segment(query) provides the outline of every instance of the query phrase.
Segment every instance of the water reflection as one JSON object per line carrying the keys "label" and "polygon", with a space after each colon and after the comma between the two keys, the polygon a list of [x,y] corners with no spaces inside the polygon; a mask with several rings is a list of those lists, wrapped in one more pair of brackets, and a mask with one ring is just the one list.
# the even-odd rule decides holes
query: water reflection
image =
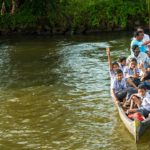
{"label": "water reflection", "polygon": [[[0,55],[0,121],[0,149],[11,149],[12,147],[16,150],[27,149],[58,149],[62,150],[69,149],[73,150],[76,149],[80,150],[85,149],[111,149],[109,150],[118,149],[136,149],[132,136],[128,132],[119,118],[118,114],[110,98],[109,90],[110,83],[109,79],[107,59],[104,48],[107,46],[111,46],[113,58],[114,59],[118,57],[118,52],[126,56],[129,52],[128,49],[130,38],[124,34],[120,35],[112,34],[104,34],[106,35],[94,36],[58,37],[19,37],[17,41],[13,38],[9,37],[4,38],[4,41],[1,46]],[[149,143],[144,139],[148,139],[148,135],[145,135],[137,147],[137,149],[149,147]]]}

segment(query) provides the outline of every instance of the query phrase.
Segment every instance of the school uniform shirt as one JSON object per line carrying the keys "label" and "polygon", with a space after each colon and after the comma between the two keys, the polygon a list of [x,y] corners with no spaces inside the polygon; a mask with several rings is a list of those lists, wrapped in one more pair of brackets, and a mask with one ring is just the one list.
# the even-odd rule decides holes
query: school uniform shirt
{"label": "school uniform shirt", "polygon": [[116,77],[115,72],[113,70],[109,70],[110,79],[111,81],[111,86]]}
{"label": "school uniform shirt", "polygon": [[129,68],[131,67],[127,66],[124,70],[124,75],[125,77],[129,76],[133,76],[135,73],[138,74],[140,73],[140,71],[137,67],[133,70]]}
{"label": "school uniform shirt", "polygon": [[[147,41],[150,40],[150,38],[148,34],[144,34],[143,41]],[[147,51],[148,51],[148,47],[149,46],[145,45]],[[150,45],[149,43],[148,45]]]}
{"label": "school uniform shirt", "polygon": [[[144,34],[143,41],[147,41],[150,40],[150,38],[148,34]],[[132,39],[132,40],[136,40],[134,36]]]}
{"label": "school uniform shirt", "polygon": [[146,61],[148,58],[147,54],[142,52],[141,51],[137,57],[133,54],[132,53],[129,57],[128,55],[127,62],[128,64],[132,58],[135,58],[136,59],[138,64],[142,62],[146,62]]}
{"label": "school uniform shirt", "polygon": [[143,40],[146,41],[150,40],[150,38],[148,34],[144,34]]}
{"label": "school uniform shirt", "polygon": [[143,67],[148,68],[150,64],[150,57],[147,57],[144,64],[146,65]]}
{"label": "school uniform shirt", "polygon": [[120,81],[116,79],[113,81],[111,88],[112,89],[116,92],[115,93],[119,92],[119,91],[127,88],[126,79],[124,78]]}
{"label": "school uniform shirt", "polygon": [[150,111],[150,94],[147,92],[144,97],[142,101],[141,107],[142,107],[148,111]]}
{"label": "school uniform shirt", "polygon": [[126,66],[124,66],[120,63],[118,63],[119,67],[119,69],[121,69],[122,71],[123,73]]}
{"label": "school uniform shirt", "polygon": [[140,50],[140,52],[146,52],[147,50],[146,46],[144,45],[143,44],[144,40],[139,41],[135,39],[134,38],[131,42],[131,49],[133,45],[138,45]]}

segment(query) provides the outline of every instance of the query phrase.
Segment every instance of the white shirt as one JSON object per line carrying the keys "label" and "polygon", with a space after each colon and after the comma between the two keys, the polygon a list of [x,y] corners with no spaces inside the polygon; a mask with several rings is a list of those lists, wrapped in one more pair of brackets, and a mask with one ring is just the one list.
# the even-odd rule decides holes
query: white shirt
{"label": "white shirt", "polygon": [[[146,50],[148,50],[148,46],[146,45],[142,45],[144,43],[142,42],[149,41],[150,39],[150,38],[148,34],[144,34],[144,36],[142,40],[141,39],[141,43],[140,40],[138,43],[133,41],[137,41],[135,37],[132,38],[131,46],[132,48],[132,45],[138,45],[140,48],[142,46],[142,49],[144,49],[144,46]],[[130,51],[131,49],[131,54],[133,54],[133,52],[131,48]],[[148,45],[150,45],[149,43]]]}
{"label": "white shirt", "polygon": [[[148,34],[144,34],[143,41],[147,41],[150,40],[150,38]],[[135,40],[135,38],[134,36],[132,40]]]}
{"label": "white shirt", "polygon": [[135,73],[138,74],[140,73],[140,71],[137,67],[134,69],[133,70],[129,68],[131,67],[127,66],[126,67],[124,70],[124,75],[126,78],[130,78],[129,77],[134,75]]}
{"label": "white shirt", "polygon": [[141,51],[137,57],[136,58],[134,54],[131,54],[129,57],[128,55],[127,62],[128,65],[131,58],[135,58],[136,59],[138,64],[142,62],[143,62],[147,61],[145,60],[149,58],[148,57],[146,53],[142,52]]}
{"label": "white shirt", "polygon": [[109,73],[111,81],[111,87],[116,77],[115,72],[113,70],[109,70]]}
{"label": "white shirt", "polygon": [[143,40],[146,41],[150,40],[150,38],[148,34],[144,34]]}
{"label": "white shirt", "polygon": [[[143,41],[147,41],[150,40],[150,38],[148,34],[144,34]],[[146,46],[147,51],[148,50],[148,46]],[[149,43],[148,45],[150,45]]]}
{"label": "white shirt", "polygon": [[126,79],[124,78],[120,81],[116,79],[114,80],[111,86],[111,89],[115,90],[115,93],[119,92],[119,91],[127,88],[126,81]]}
{"label": "white shirt", "polygon": [[121,69],[122,71],[123,73],[126,66],[122,66],[121,63],[118,63],[119,67],[119,69]]}
{"label": "white shirt", "polygon": [[150,94],[147,92],[144,97],[142,102],[141,107],[145,108],[146,110],[150,111]]}

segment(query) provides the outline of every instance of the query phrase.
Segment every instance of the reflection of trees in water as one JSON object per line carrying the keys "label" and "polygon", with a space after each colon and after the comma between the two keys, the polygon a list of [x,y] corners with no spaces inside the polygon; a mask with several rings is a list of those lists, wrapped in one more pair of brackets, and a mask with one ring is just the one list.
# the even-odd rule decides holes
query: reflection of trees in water
{"label": "reflection of trees in water", "polygon": [[9,79],[11,67],[10,50],[11,52],[12,46],[8,45],[9,44],[4,44],[2,43],[0,47],[0,86],[8,85],[7,84],[7,83]]}
{"label": "reflection of trees in water", "polygon": [[[43,85],[43,84],[47,85],[55,83],[59,81],[60,79],[60,75],[59,66],[61,62],[61,57],[56,49],[56,45],[49,43],[48,43],[47,39],[46,42],[43,41],[39,39],[33,40],[31,38],[31,41],[29,40],[14,42],[5,45],[9,45],[7,46],[1,46],[0,56],[1,64],[1,73],[0,71],[1,76],[0,78],[1,86],[16,87],[22,87],[38,85]],[[54,42],[56,41],[51,41]]]}

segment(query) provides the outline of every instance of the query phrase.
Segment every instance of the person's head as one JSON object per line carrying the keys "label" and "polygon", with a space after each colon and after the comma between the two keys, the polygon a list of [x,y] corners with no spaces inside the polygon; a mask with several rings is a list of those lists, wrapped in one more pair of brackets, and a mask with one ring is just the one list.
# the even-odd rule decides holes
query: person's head
{"label": "person's head", "polygon": [[144,73],[143,80],[150,80],[150,71],[148,71],[149,69]]}
{"label": "person's head", "polygon": [[138,27],[137,26],[136,31],[140,31],[144,33],[144,29],[142,27]]}
{"label": "person's head", "polygon": [[138,94],[142,96],[144,96],[146,92],[146,88],[145,85],[142,84],[138,86]]}
{"label": "person's head", "polygon": [[134,69],[137,65],[137,60],[135,58],[131,58],[129,65],[130,69]]}
{"label": "person's head", "polygon": [[126,57],[122,56],[120,56],[118,61],[121,65],[125,66],[126,64]]}
{"label": "person's head", "polygon": [[138,45],[134,45],[132,46],[132,50],[133,52],[135,57],[137,57],[138,56],[140,52],[139,47]]}
{"label": "person's head", "polygon": [[116,78],[117,80],[121,81],[123,77],[123,73],[121,69],[117,69],[115,72]]}
{"label": "person's head", "polygon": [[144,35],[145,34],[141,31],[135,31],[134,34],[135,39],[139,41],[141,41],[143,39]]}
{"label": "person's head", "polygon": [[119,66],[117,62],[114,62],[113,61],[112,66],[113,71],[117,71],[115,70],[119,69]]}

